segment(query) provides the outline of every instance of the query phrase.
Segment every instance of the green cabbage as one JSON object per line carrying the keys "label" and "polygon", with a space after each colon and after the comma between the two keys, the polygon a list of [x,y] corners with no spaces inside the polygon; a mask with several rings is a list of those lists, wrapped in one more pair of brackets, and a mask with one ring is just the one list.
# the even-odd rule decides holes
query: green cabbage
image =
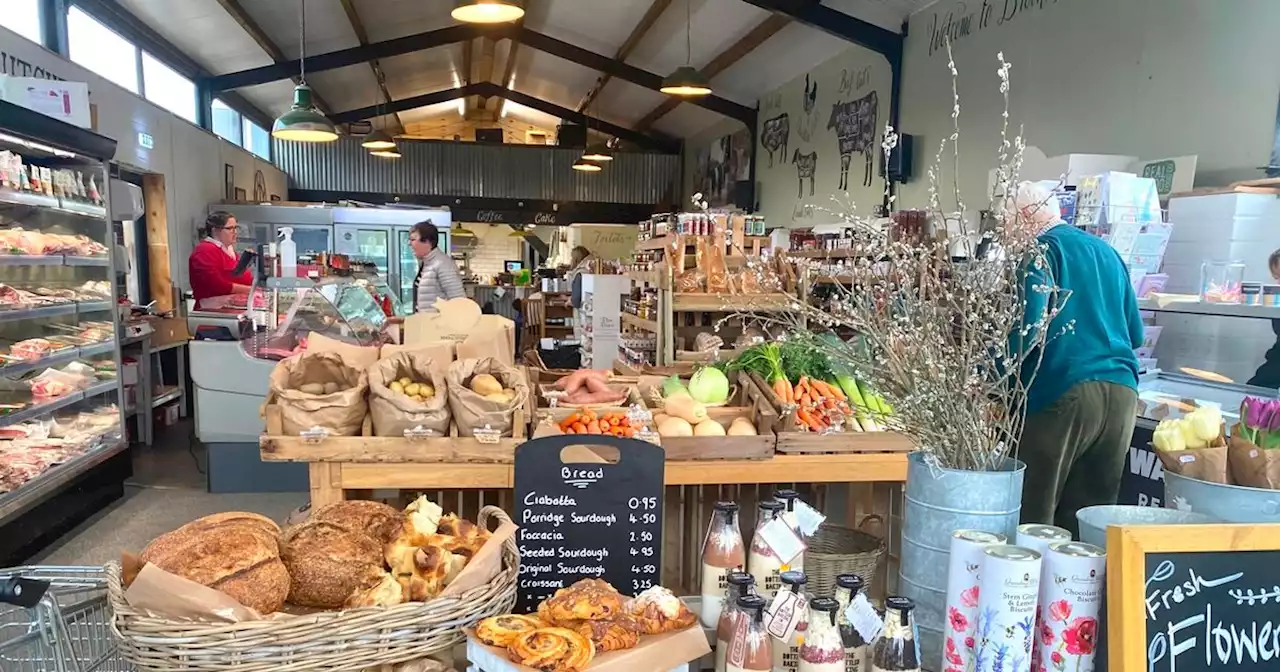
{"label": "green cabbage", "polygon": [[690,395],[697,401],[706,404],[717,404],[724,403],[728,399],[730,387],[729,381],[724,373],[713,367],[707,366],[694,373],[688,386]]}

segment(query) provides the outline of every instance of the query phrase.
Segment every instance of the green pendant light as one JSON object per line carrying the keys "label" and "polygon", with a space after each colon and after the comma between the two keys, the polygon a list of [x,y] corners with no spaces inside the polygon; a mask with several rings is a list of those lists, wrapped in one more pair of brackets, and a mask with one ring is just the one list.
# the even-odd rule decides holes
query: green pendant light
{"label": "green pendant light", "polygon": [[315,106],[312,92],[305,80],[305,42],[306,28],[305,0],[299,0],[300,8],[301,52],[299,82],[294,91],[294,100],[292,108],[275,120],[272,130],[272,136],[279,139],[301,142],[335,142],[339,137],[335,126]]}
{"label": "green pendant light", "polygon": [[660,91],[665,94],[683,97],[692,97],[705,96],[712,93],[709,83],[701,73],[691,65],[691,0],[686,0],[686,64],[679,67],[663,80]]}
{"label": "green pendant light", "polygon": [[511,22],[521,19],[525,14],[522,0],[455,0],[451,14],[454,19],[466,23],[482,23],[487,24]]}

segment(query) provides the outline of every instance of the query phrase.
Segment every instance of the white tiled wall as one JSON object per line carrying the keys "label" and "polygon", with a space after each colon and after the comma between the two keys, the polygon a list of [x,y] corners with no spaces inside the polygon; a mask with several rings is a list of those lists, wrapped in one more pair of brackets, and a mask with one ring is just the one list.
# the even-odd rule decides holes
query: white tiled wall
{"label": "white tiled wall", "polygon": [[478,276],[494,276],[504,271],[504,261],[522,259],[524,248],[523,238],[508,237],[512,229],[504,224],[495,226],[483,223],[469,223],[463,222],[464,226],[475,233],[479,239],[478,244],[472,251],[470,261],[471,271]]}

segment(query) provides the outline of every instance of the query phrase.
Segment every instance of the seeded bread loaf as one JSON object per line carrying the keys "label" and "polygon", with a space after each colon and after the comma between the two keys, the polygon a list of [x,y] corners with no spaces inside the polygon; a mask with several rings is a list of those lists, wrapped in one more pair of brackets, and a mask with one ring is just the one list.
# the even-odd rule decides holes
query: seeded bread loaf
{"label": "seeded bread loaf", "polygon": [[348,500],[326,505],[312,512],[307,521],[327,522],[352,532],[361,532],[384,544],[394,539],[399,532],[404,521],[404,515],[401,511],[380,502],[359,500]]}
{"label": "seeded bread loaf", "polygon": [[285,531],[280,540],[281,556],[291,578],[288,600],[296,605],[326,608],[340,608],[352,594],[374,587],[386,574],[383,565],[383,543],[359,531],[354,531],[324,520],[310,520]]}

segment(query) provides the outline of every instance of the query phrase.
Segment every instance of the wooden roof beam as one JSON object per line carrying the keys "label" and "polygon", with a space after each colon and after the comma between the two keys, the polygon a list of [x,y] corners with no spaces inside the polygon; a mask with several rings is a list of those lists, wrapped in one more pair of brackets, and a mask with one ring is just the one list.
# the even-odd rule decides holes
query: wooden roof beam
{"label": "wooden roof beam", "polygon": [[[647,11],[615,54],[615,60],[624,61],[638,45],[656,23],[660,17],[671,4],[673,0],[653,0]],[[577,108],[579,112],[583,112],[597,97],[613,76],[608,73],[603,73],[586,95]]]}
{"label": "wooden roof beam", "polygon": [[[277,65],[289,62],[283,52],[265,32],[240,5],[238,0],[217,0],[220,6],[235,20],[269,57]],[[333,108],[328,105],[321,96],[319,92],[313,89],[312,93],[313,101],[318,109],[328,117],[331,113]],[[302,83],[297,75],[289,77],[296,85]]]}
{"label": "wooden roof beam", "polygon": [[[354,4],[354,0],[340,0],[341,4],[360,46],[367,46],[369,42],[367,31]],[[392,98],[386,85],[386,79],[381,67],[379,59],[374,58],[369,61],[369,65],[377,83],[384,102],[390,103]],[[404,133],[404,126],[397,115],[392,115],[395,125],[392,135],[398,135]]]}

